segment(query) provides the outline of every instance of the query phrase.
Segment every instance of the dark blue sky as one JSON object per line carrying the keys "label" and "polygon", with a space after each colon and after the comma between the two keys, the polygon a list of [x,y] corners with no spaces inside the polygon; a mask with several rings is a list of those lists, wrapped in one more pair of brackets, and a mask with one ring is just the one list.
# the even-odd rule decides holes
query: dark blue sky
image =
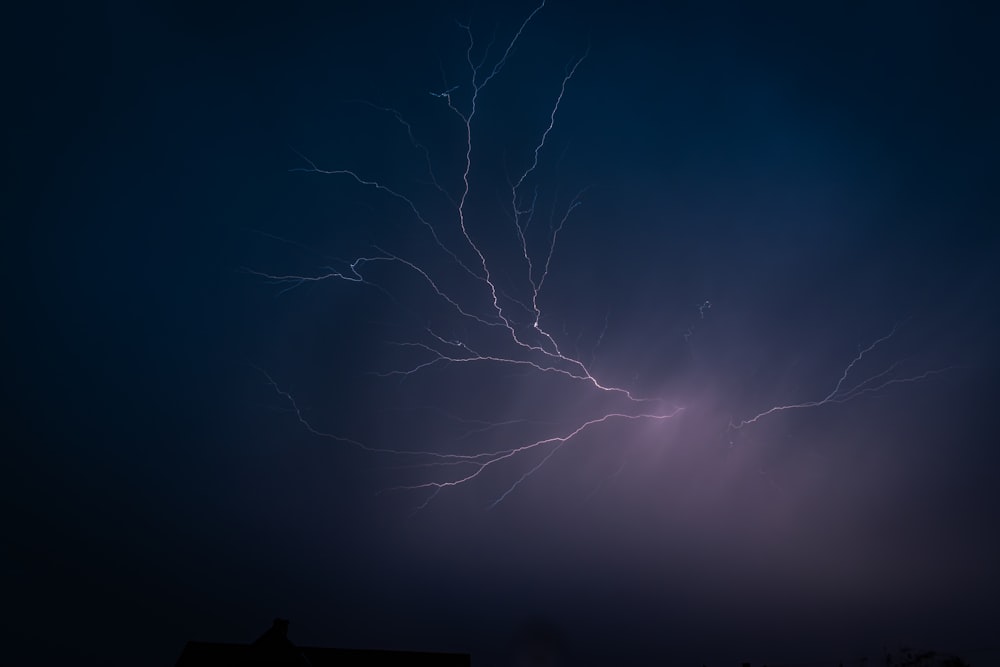
{"label": "dark blue sky", "polygon": [[[502,330],[464,318],[399,261],[369,262],[366,286],[332,278],[287,290],[254,274],[318,276],[361,256],[394,254],[419,267],[468,312],[498,323],[485,283],[460,270],[402,201],[340,175],[304,173],[295,168],[350,169],[407,196],[449,250],[480,273],[453,206],[463,189],[464,123],[435,93],[449,89],[463,114],[471,101],[462,22],[469,24],[487,73],[535,6],[441,3],[107,3],[10,8],[5,19],[8,297],[4,394],[5,647],[13,664],[172,664],[187,639],[249,641],[279,615],[291,618],[291,640],[305,645],[471,651],[476,665],[525,664],[525,645],[543,643],[566,664],[716,664],[839,661],[906,645],[967,652],[996,646],[1000,506],[995,428],[1000,327],[998,12],[984,3],[685,3],[551,2],[527,25],[506,63],[477,99],[466,222],[518,333],[544,348],[524,356]],[[309,424],[373,448],[470,454],[502,450],[564,434],[601,415],[682,412],[669,419],[612,420],[567,443],[491,510],[491,504],[554,449],[547,445],[490,465],[471,482],[443,490],[421,511],[429,489],[385,492],[391,487],[454,480],[476,467],[413,467],[426,459],[374,452],[311,435],[259,368],[293,396]],[[538,199],[526,243],[534,260],[547,256],[549,226],[584,191],[561,233],[539,301],[547,344],[531,331],[530,293],[511,207],[510,179],[527,170],[569,65],[583,54],[520,202]],[[637,404],[576,379],[507,363],[438,363],[407,378],[374,376],[469,352],[556,363],[655,401]],[[895,330],[853,368],[844,388],[934,374],[826,405],[779,411],[734,429],[769,408],[823,399],[861,349]],[[399,122],[359,100],[400,111],[427,152],[444,194],[428,183],[427,163]]]}

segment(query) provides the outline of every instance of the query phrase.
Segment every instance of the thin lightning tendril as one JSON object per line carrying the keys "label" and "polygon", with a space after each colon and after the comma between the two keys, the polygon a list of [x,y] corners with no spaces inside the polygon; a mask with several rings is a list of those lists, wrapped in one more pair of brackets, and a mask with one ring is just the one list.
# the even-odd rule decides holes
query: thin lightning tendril
{"label": "thin lightning tendril", "polygon": [[898,324],[887,334],[879,338],[860,350],[854,358],[848,363],[834,387],[826,396],[821,399],[791,404],[777,405],[737,423],[729,423],[732,430],[738,430],[748,425],[753,424],[770,415],[784,411],[819,407],[831,404],[843,404],[864,395],[878,392],[892,385],[917,382],[926,378],[952,370],[957,367],[953,366],[930,370],[911,376],[885,379],[898,368],[900,362],[895,362],[885,369],[866,378],[849,389],[843,389],[844,384],[855,368],[865,356],[893,337],[897,332]]}

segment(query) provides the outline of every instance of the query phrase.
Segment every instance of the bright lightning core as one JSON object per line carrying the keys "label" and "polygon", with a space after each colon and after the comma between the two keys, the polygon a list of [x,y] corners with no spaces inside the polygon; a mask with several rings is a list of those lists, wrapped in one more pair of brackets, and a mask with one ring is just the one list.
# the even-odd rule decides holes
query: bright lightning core
{"label": "bright lightning core", "polygon": [[[414,474],[413,480],[386,489],[415,494],[420,509],[452,489],[492,479],[497,489],[487,507],[494,507],[591,436],[614,442],[681,418],[688,405],[669,396],[643,393],[601,364],[603,339],[614,307],[588,303],[598,327],[567,322],[551,286],[558,279],[564,240],[587,205],[587,183],[567,192],[552,184],[568,144],[557,132],[561,111],[571,100],[575,77],[586,64],[586,49],[549,74],[545,111],[526,123],[528,137],[516,146],[497,147],[484,111],[491,104],[511,105],[519,100],[494,93],[545,6],[543,1],[503,40],[480,42],[469,25],[458,25],[465,41],[459,76],[428,92],[440,115],[433,126],[445,140],[426,141],[420,123],[398,110],[369,100],[357,105],[382,122],[382,130],[408,151],[413,173],[401,175],[398,165],[353,165],[303,152],[296,172],[332,180],[373,209],[378,239],[347,256],[348,248],[336,248],[324,265],[308,272],[250,271],[279,287],[282,294],[331,282],[336,290],[357,290],[363,298],[390,303],[397,314],[384,354],[385,367],[367,369],[371,380],[393,386],[407,385],[420,399],[413,404],[379,403],[380,419],[408,425],[383,430],[382,437],[346,431],[301,408],[294,388],[262,370],[267,381],[308,433],[384,458]],[[734,415],[716,434],[744,429],[784,411],[842,403],[941,372],[934,370],[901,377],[893,363],[859,378],[857,367],[864,357],[891,339],[891,332],[862,348],[827,395],[763,408],[754,415]],[[676,343],[688,343],[711,314],[712,302],[698,294],[686,323],[679,323]],[[343,348],[337,353],[349,356],[357,351]],[[345,327],[365,327],[364,323],[346,322]],[[333,223],[355,227],[353,219]],[[604,270],[595,258],[591,271]]]}

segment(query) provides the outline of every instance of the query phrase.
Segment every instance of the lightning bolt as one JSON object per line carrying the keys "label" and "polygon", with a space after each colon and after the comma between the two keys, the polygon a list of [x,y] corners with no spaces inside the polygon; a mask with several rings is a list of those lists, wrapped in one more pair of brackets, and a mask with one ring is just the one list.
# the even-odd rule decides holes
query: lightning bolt
{"label": "lightning bolt", "polygon": [[[477,44],[470,24],[458,24],[465,37],[464,82],[429,94],[442,102],[446,116],[459,127],[463,143],[453,172],[435,169],[431,151],[419,138],[419,128],[396,109],[368,102],[362,103],[404,129],[411,148],[420,153],[429,181],[421,184],[444,196],[448,206],[447,215],[432,215],[407,188],[345,166],[326,168],[298,151],[303,164],[291,171],[344,180],[394,206],[431,242],[432,259],[373,245],[362,254],[335,261],[312,274],[273,273],[246,268],[247,273],[282,288],[278,294],[326,281],[374,287],[398,304],[408,301],[380,279],[377,267],[392,266],[411,276],[441,308],[421,310],[425,322],[411,330],[409,339],[387,342],[416,359],[406,366],[371,373],[376,377],[404,379],[436,369],[488,367],[516,369],[535,377],[550,377],[592,393],[596,399],[587,405],[588,414],[567,424],[518,418],[473,419],[430,408],[468,427],[454,442],[465,451],[450,451],[445,445],[375,446],[356,438],[322,430],[309,421],[293,395],[265,371],[258,369],[274,392],[289,405],[299,424],[310,434],[376,455],[398,458],[433,475],[433,479],[391,487],[383,491],[426,493],[418,511],[444,492],[484,479],[486,471],[512,470],[510,481],[487,507],[494,508],[518,490],[567,447],[602,424],[663,423],[681,415],[685,408],[659,396],[642,396],[629,387],[611,383],[592,371],[594,353],[605,339],[610,312],[586,362],[577,351],[569,353],[565,338],[551,332],[544,288],[554,268],[559,242],[577,211],[585,206],[586,186],[560,207],[554,197],[547,230],[538,233],[539,201],[538,169],[548,154],[561,107],[590,49],[568,62],[554,87],[546,118],[524,158],[523,167],[508,177],[500,206],[512,224],[515,262],[521,274],[521,288],[507,291],[498,279],[507,268],[483,239],[489,221],[503,216],[479,216],[471,205],[473,165],[479,154],[479,115],[483,91],[498,80],[536,16],[546,7],[544,0],[525,17],[495,60],[488,64],[492,42],[476,60]],[[897,364],[855,382],[854,377],[862,359],[893,336],[896,329],[862,349],[845,368],[832,390],[821,399],[774,406],[730,426],[735,431],[782,411],[847,402],[898,384],[916,382],[948,369],[933,370],[910,376],[896,376]],[[506,445],[470,451],[472,437],[487,433],[503,438]],[[511,435],[511,430],[526,424],[547,429],[543,436]],[[701,321],[712,306],[707,299],[697,306]],[[280,242],[298,244],[273,235]],[[693,326],[683,336],[689,340]]]}

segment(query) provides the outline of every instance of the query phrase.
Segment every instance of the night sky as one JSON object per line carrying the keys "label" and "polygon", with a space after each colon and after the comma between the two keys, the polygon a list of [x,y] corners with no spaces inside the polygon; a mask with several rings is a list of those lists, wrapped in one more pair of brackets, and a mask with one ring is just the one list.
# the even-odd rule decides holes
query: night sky
{"label": "night sky", "polygon": [[5,8],[5,310],[2,664],[172,665],[187,640],[251,642],[278,616],[290,619],[290,639],[301,645],[471,652],[474,665],[838,663],[906,646],[956,652],[974,664],[997,664],[1000,645],[1000,499],[996,421],[1000,364],[999,11],[986,3],[634,3],[549,1],[525,24],[536,3],[59,3]]}

